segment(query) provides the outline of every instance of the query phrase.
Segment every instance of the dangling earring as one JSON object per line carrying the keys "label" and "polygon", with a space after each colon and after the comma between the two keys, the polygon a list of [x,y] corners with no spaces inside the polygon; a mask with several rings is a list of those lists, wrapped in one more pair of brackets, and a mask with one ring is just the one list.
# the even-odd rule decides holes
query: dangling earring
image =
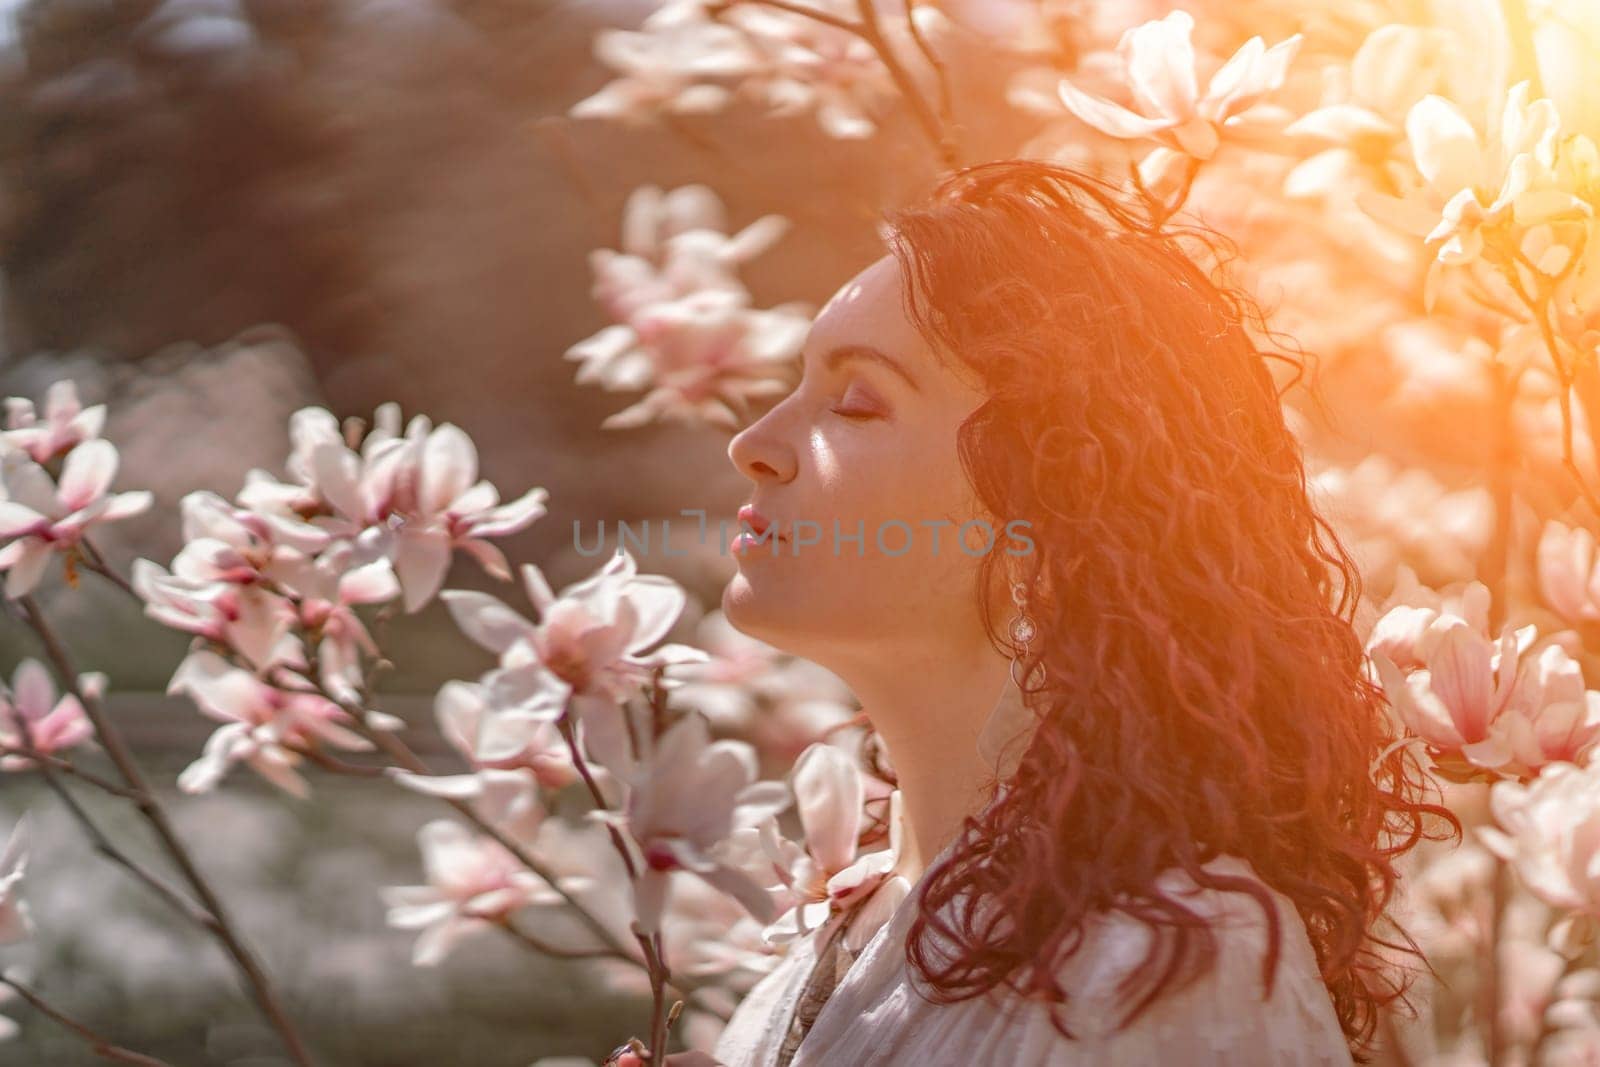
{"label": "dangling earring", "polygon": [[[1037,623],[1027,611],[1027,585],[1022,582],[1014,582],[1010,591],[1017,610],[1010,620],[1008,631],[1014,650],[1010,660],[1008,675],[999,698],[980,734],[978,744],[980,755],[995,769],[1002,780],[1014,772],[1027,745],[1015,746],[1009,744],[1024,730],[1034,725],[1032,713],[1026,706],[1018,673],[1019,664],[1027,660],[1030,643],[1038,633]],[[1036,690],[1047,678],[1042,661],[1034,667],[1028,678]]]}

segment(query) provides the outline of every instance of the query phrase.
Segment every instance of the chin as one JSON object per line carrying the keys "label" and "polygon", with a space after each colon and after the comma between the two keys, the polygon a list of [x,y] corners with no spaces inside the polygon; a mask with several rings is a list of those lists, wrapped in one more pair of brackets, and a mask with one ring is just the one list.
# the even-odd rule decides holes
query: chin
{"label": "chin", "polygon": [[805,657],[815,650],[817,632],[822,629],[814,615],[815,601],[809,602],[784,583],[768,582],[765,575],[750,576],[740,572],[723,589],[721,608],[729,624],[742,633],[790,654]]}

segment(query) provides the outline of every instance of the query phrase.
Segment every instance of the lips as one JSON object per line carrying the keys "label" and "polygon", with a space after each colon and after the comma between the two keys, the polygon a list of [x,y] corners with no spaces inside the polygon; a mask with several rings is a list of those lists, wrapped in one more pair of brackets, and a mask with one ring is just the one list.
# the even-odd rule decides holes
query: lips
{"label": "lips", "polygon": [[[738,510],[737,517],[740,523],[748,527],[756,537],[761,538],[765,536],[772,527],[772,522],[752,505],[745,505]],[[775,541],[785,541],[787,536],[779,533],[769,539]]]}

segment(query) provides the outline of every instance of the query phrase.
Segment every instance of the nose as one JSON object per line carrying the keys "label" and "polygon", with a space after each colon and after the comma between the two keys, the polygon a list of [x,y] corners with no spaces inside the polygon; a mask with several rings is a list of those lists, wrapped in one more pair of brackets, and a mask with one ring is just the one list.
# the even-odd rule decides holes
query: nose
{"label": "nose", "polygon": [[785,483],[793,479],[797,468],[797,454],[782,430],[781,417],[786,405],[781,403],[733,437],[729,444],[728,453],[731,462],[742,474],[753,482],[774,481]]}

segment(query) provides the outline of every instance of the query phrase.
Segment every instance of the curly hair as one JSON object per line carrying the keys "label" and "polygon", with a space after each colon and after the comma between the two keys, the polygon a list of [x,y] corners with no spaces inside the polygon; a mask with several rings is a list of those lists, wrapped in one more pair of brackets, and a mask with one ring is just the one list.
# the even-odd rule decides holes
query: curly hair
{"label": "curly hair", "polygon": [[[1362,582],[1354,560],[1308,496],[1304,464],[1266,358],[1305,369],[1297,356],[1259,350],[1250,330],[1272,337],[1258,304],[1220,280],[1227,240],[1199,226],[1164,226],[1153,206],[1130,204],[1102,180],[1045,162],[1012,160],[973,165],[946,176],[924,202],[885,214],[885,235],[903,270],[905,311],[941,359],[951,354],[981,378],[987,398],[957,434],[962,465],[984,506],[997,515],[1028,518],[1036,550],[1026,557],[1039,633],[1020,666],[1024,679],[1042,662],[1046,681],[1024,697],[1038,727],[1004,789],[991,780],[987,811],[965,819],[956,848],[926,872],[922,899],[907,938],[907,957],[943,1004],[978,996],[1001,984],[1027,997],[1064,1003],[1056,968],[1080,946],[1085,917],[1113,907],[1179,939],[1174,958],[1195,960],[1191,981],[1216,957],[1205,919],[1164,894],[1156,875],[1179,866],[1201,886],[1253,895],[1270,923],[1268,976],[1275,973],[1280,933],[1271,895],[1258,881],[1203,869],[1217,854],[1239,855],[1298,908],[1354,1059],[1367,1062],[1381,1007],[1406,994],[1380,947],[1423,956],[1402,928],[1403,945],[1376,935],[1399,877],[1395,860],[1426,838],[1435,815],[1461,836],[1457,817],[1423,797],[1430,781],[1398,734],[1381,689],[1363,672],[1364,648],[1352,624]],[[1152,985],[1156,945],[1118,991],[1146,990],[1120,1021],[1125,1027],[1180,976],[1170,964]],[[940,910],[958,897],[995,901],[1004,924],[949,923]],[[986,628],[997,649],[1014,651],[996,628],[988,596],[979,596]],[[931,927],[957,949],[935,954],[922,942]],[[998,558],[984,556],[979,587],[988,590]],[[1191,958],[1188,937],[1198,934],[1203,951]]]}

